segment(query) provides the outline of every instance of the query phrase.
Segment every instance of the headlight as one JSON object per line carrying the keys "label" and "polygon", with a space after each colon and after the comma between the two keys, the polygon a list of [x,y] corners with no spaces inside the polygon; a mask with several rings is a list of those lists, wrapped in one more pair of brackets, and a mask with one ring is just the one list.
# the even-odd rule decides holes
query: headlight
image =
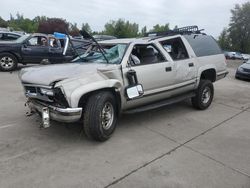
{"label": "headlight", "polygon": [[238,71],[243,72],[244,70],[241,66],[240,68],[239,66]]}
{"label": "headlight", "polygon": [[44,88],[40,88],[40,90],[41,94],[49,96],[54,96],[54,91],[51,89]]}

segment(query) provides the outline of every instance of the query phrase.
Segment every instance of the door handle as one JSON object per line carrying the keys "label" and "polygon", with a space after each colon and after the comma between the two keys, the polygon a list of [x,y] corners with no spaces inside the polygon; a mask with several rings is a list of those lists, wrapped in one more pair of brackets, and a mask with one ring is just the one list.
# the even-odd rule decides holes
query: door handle
{"label": "door handle", "polygon": [[166,66],[165,71],[168,72],[172,71],[172,67],[167,67]]}
{"label": "door handle", "polygon": [[189,67],[194,67],[194,63],[189,63],[189,65],[188,63]]}

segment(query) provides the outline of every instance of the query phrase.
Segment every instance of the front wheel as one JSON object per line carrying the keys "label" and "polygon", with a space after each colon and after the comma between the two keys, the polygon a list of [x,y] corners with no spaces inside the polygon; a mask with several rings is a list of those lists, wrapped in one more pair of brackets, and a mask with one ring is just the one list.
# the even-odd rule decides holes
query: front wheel
{"label": "front wheel", "polygon": [[90,96],[85,107],[84,106],[83,123],[85,133],[88,137],[92,138],[97,141],[105,141],[110,138],[116,127],[117,121],[117,107],[114,95],[111,92],[105,91],[101,92],[99,92],[94,94]]}
{"label": "front wheel", "polygon": [[192,104],[196,109],[203,110],[207,109],[211,104],[213,99],[214,93],[214,88],[212,82],[209,80],[201,80],[197,90],[196,91],[196,96],[191,99],[192,103]]}
{"label": "front wheel", "polygon": [[0,70],[3,71],[12,71],[16,69],[17,67],[18,62],[17,61],[16,57],[14,55],[7,53],[4,53],[0,54]]}

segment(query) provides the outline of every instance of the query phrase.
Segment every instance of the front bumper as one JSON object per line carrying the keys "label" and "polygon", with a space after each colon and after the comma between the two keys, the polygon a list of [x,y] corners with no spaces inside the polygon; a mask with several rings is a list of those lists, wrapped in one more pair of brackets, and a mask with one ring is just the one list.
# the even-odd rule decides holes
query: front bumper
{"label": "front bumper", "polygon": [[32,100],[28,100],[27,103],[28,106],[32,112],[37,112],[41,114],[44,107],[46,107],[49,109],[49,113],[50,119],[60,122],[71,123],[76,122],[80,120],[82,115],[82,108],[61,108],[53,106],[43,103],[39,101]]}

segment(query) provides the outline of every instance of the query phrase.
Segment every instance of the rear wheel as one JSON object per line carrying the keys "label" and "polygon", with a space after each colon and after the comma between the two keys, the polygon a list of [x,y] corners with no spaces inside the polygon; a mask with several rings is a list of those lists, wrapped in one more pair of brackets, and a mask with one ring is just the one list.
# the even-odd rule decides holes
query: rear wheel
{"label": "rear wheel", "polygon": [[191,99],[192,103],[192,104],[196,109],[203,110],[207,109],[211,104],[213,99],[214,93],[214,88],[212,82],[209,80],[201,80],[198,89],[196,91],[196,96]]}
{"label": "rear wheel", "polygon": [[115,98],[111,92],[106,91],[102,91],[97,93],[90,96],[84,109],[83,119],[84,129],[87,136],[97,141],[105,141],[110,138],[116,127],[117,121],[117,107],[116,103]]}
{"label": "rear wheel", "polygon": [[16,57],[14,55],[7,53],[4,53],[0,54],[0,70],[3,71],[12,71],[16,69],[17,67],[18,62],[17,61]]}

